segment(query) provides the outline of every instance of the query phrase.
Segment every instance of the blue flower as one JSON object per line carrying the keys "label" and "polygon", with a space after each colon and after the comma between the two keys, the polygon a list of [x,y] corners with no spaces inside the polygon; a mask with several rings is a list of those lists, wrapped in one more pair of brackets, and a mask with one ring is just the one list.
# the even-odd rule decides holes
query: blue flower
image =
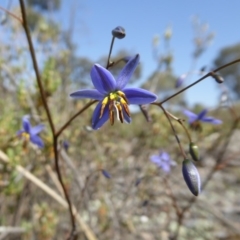
{"label": "blue flower", "polygon": [[44,127],[44,125],[40,124],[36,126],[32,127],[29,120],[29,116],[24,116],[22,119],[22,129],[17,132],[17,135],[23,138],[24,138],[25,141],[29,141],[29,140],[34,144],[41,148],[45,145],[44,144],[42,140],[38,135],[43,129]]}
{"label": "blue flower", "polygon": [[154,155],[150,156],[150,160],[157,165],[157,167],[161,168],[164,172],[169,173],[171,168],[171,166],[172,166],[176,165],[175,161],[173,161],[170,157],[170,156],[167,152],[163,151],[160,151],[158,155]]}
{"label": "blue flower", "polygon": [[205,109],[203,110],[198,114],[196,114],[188,110],[184,110],[183,113],[185,115],[189,118],[188,120],[190,125],[191,125],[197,122],[206,122],[216,125],[221,124],[222,122],[221,120],[213,118],[214,117],[206,116],[206,115],[208,111],[209,110]]}
{"label": "blue flower", "polygon": [[91,70],[91,77],[93,85],[97,89],[85,89],[74,92],[70,94],[71,97],[76,98],[88,98],[96,100],[100,100],[96,107],[93,113],[92,120],[92,128],[96,130],[99,128],[109,119],[112,126],[114,123],[114,116],[116,112],[117,118],[123,123],[124,119],[128,123],[132,122],[131,121],[130,113],[128,105],[131,104],[135,104],[139,105],[152,103],[157,99],[156,95],[146,90],[139,88],[125,88],[129,80],[133,74],[139,62],[140,58],[138,54],[130,60],[121,71],[116,81],[113,76],[109,71],[98,64],[94,65]]}

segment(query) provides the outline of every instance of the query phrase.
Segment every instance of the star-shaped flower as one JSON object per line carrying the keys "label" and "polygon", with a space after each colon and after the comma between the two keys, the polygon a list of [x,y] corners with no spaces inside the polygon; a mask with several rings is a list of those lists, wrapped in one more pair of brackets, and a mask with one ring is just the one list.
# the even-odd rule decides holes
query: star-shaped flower
{"label": "star-shaped flower", "polygon": [[169,173],[171,169],[171,166],[175,166],[176,164],[176,162],[171,159],[169,154],[168,153],[164,151],[160,151],[158,155],[154,155],[150,156],[151,163],[152,162],[156,164],[158,168],[161,168],[164,172]]}
{"label": "star-shaped flower", "polygon": [[191,123],[199,121],[203,122],[207,122],[215,125],[221,124],[222,122],[221,120],[208,116],[206,116],[208,111],[209,110],[205,109],[203,110],[198,114],[196,114],[188,110],[184,110],[183,112],[189,119],[189,124],[193,124]]}
{"label": "star-shaped flower", "polygon": [[200,122],[205,122],[210,123],[214,125],[217,125],[222,123],[222,121],[218,119],[214,118],[210,116],[206,116],[208,111],[209,110],[205,109],[198,114],[196,114],[188,110],[184,110],[183,113],[185,115],[188,117],[188,121],[190,126],[192,129],[201,131],[202,129]]}
{"label": "star-shaped flower", "polygon": [[44,144],[42,140],[38,135],[43,129],[44,127],[44,125],[40,124],[36,126],[32,127],[29,120],[29,116],[24,116],[22,119],[22,129],[17,132],[17,135],[20,137],[24,138],[24,139],[27,143],[29,140],[34,144],[41,148],[45,145]]}
{"label": "star-shaped flower", "polygon": [[130,60],[128,62],[122,70],[119,75],[116,81],[113,76],[109,71],[98,64],[95,64],[92,68],[90,73],[93,85],[97,89],[85,89],[74,92],[70,94],[71,97],[76,98],[88,98],[96,100],[100,100],[96,107],[93,113],[92,120],[92,128],[96,130],[99,128],[109,119],[112,126],[114,123],[114,116],[116,112],[117,118],[123,123],[124,120],[129,123],[131,122],[130,112],[128,105],[131,104],[135,104],[139,105],[152,103],[157,99],[156,95],[146,90],[139,88],[126,88],[127,83],[133,74],[139,62],[140,58],[138,54]]}

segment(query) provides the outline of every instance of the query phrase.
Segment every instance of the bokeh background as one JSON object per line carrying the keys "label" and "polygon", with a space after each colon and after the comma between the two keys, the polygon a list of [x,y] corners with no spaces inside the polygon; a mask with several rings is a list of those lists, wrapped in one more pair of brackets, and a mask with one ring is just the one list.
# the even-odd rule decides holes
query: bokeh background
{"label": "bokeh background", "polygon": [[[147,110],[150,121],[148,122],[138,107],[131,108],[132,124],[123,124],[116,122],[113,127],[108,123],[95,132],[91,128],[91,119],[94,105],[81,115],[64,131],[59,140],[60,167],[70,198],[78,213],[77,220],[78,239],[141,239],[145,240],[168,239],[240,239],[240,230],[239,185],[240,181],[238,112],[240,92],[240,64],[235,64],[218,72],[224,79],[224,84],[219,84],[210,77],[179,95],[164,103],[165,108],[179,118],[183,119],[192,139],[199,146],[201,160],[195,164],[201,176],[203,188],[202,192],[198,197],[194,197],[187,187],[182,176],[182,156],[171,128],[165,116],[157,106],[148,106]],[[89,73],[94,62],[106,66],[107,58],[112,37],[111,32],[117,25],[126,29],[126,38],[115,40],[111,60],[115,62],[124,57],[140,54],[140,63],[129,85],[146,88],[157,94],[159,102],[195,81],[210,71],[240,57],[239,1],[188,1],[123,1],[26,0],[27,16],[47,101],[57,130],[86,104],[88,100],[74,100],[69,97],[70,93],[79,89],[93,87]],[[0,239],[66,239],[71,229],[70,216],[55,172],[52,137],[46,115],[38,89],[25,34],[19,21],[0,8],[0,186]],[[43,123],[47,128],[40,134],[46,146],[41,150],[30,143],[26,145],[16,135],[24,115],[30,115],[32,125]],[[207,107],[209,115],[222,120],[223,124],[217,126],[203,123],[201,131],[195,131],[189,126],[187,117],[182,113],[183,109],[188,109],[198,113]],[[150,156],[158,154],[160,150],[168,152],[175,163],[168,174],[149,161]],[[21,18],[19,2],[15,0],[0,0],[0,7],[6,9]],[[184,149],[189,157],[189,141],[185,131],[178,122],[173,121],[179,138]],[[121,62],[110,70],[116,76],[125,63]],[[181,79],[182,85],[176,89],[176,83]],[[112,175],[108,179],[106,173]]]}

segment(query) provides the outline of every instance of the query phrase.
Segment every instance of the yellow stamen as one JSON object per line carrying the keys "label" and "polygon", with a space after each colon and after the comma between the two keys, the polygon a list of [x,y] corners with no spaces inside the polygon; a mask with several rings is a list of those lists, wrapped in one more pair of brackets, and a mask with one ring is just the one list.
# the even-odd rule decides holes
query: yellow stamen
{"label": "yellow stamen", "polygon": [[121,121],[122,124],[124,120],[124,116],[123,112],[124,110],[128,117],[130,117],[130,112],[128,106],[128,101],[123,91],[117,91],[111,93],[103,99],[99,118],[101,118],[104,112],[106,105],[109,104],[109,120],[111,125],[115,124],[114,123],[114,114],[116,111],[117,117],[117,119]]}
{"label": "yellow stamen", "polygon": [[101,118],[103,114],[105,107],[108,102],[108,96],[103,99],[101,109],[99,118]]}
{"label": "yellow stamen", "polygon": [[23,140],[29,141],[30,137],[30,135],[28,133],[24,132],[20,134],[22,135],[21,136],[25,139]]}

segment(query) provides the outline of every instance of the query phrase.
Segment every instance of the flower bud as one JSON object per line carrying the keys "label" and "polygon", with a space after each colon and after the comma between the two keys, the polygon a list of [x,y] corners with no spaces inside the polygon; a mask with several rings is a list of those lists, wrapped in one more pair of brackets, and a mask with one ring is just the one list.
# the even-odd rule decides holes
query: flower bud
{"label": "flower bud", "polygon": [[187,74],[183,74],[176,80],[175,87],[176,88],[177,88],[181,87],[183,83],[187,76]]}
{"label": "flower bud", "polygon": [[136,188],[140,183],[141,183],[142,179],[143,178],[138,178],[135,183]]}
{"label": "flower bud", "polygon": [[120,26],[116,27],[116,28],[112,30],[112,34],[114,38],[115,37],[119,39],[121,39],[125,37],[126,36],[125,29],[123,27]]}
{"label": "flower bud", "polygon": [[67,153],[70,145],[68,141],[64,140],[62,143],[63,147],[64,148]]}
{"label": "flower bud", "polygon": [[193,163],[190,160],[186,159],[185,159],[182,164],[182,173],[185,181],[190,191],[197,197],[200,192],[200,185],[201,185],[200,181],[200,177],[197,169]]}
{"label": "flower bud", "polygon": [[220,84],[224,82],[224,81],[223,77],[218,74],[214,72],[212,72],[211,75],[215,80],[216,82]]}
{"label": "flower bud", "polygon": [[101,169],[101,171],[104,176],[105,177],[109,179],[111,178],[111,176],[109,172],[103,169]]}
{"label": "flower bud", "polygon": [[198,161],[199,161],[199,153],[198,146],[192,142],[189,144],[189,152],[193,160]]}

